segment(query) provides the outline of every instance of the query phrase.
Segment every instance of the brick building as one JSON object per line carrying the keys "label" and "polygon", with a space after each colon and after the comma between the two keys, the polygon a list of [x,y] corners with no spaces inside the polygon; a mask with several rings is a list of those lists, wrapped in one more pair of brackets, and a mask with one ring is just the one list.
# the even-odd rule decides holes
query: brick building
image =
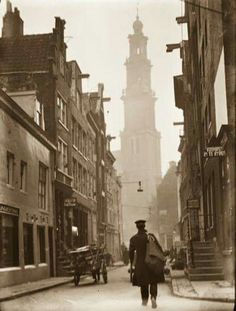
{"label": "brick building", "polygon": [[[184,134],[181,138],[179,149],[181,153],[181,161],[180,165],[181,177],[180,193],[182,212],[182,238],[189,243],[189,252],[190,278],[222,278],[224,273],[225,278],[232,278],[234,255],[235,167],[235,67],[235,46],[234,42],[235,16],[235,4],[227,0],[208,1],[193,1],[193,3],[185,3],[185,15],[176,19],[178,23],[187,23],[188,39],[178,44],[171,44],[167,46],[167,51],[171,51],[176,48],[180,48],[180,54],[183,61],[183,75],[174,77],[176,107],[183,109],[184,115]],[[199,251],[207,245],[209,258],[213,262],[211,270],[207,268],[207,262],[198,272],[192,269],[197,267]],[[217,264],[219,260],[223,264],[223,269]]]}
{"label": "brick building", "polygon": [[178,221],[178,217],[177,188],[176,163],[173,161],[169,163],[169,168],[166,173],[157,189],[157,198],[158,196],[157,205],[157,214],[158,212],[157,220],[157,224],[159,236],[159,240],[164,250],[165,248],[170,250],[173,245],[173,238],[174,238],[173,234],[176,225]]}
{"label": "brick building", "polygon": [[122,223],[122,219],[121,196],[121,182],[113,165],[116,159],[110,150],[110,142],[112,137],[108,135],[107,138],[107,148],[105,160],[106,174],[106,195],[107,217],[106,240],[106,244],[108,252],[112,255],[114,261],[120,260],[121,254],[121,248],[120,250],[121,242],[121,238],[120,232],[123,230],[121,229]]}
{"label": "brick building", "polygon": [[95,192],[97,204],[97,243],[100,245],[106,245],[107,214],[106,188],[106,170],[105,166],[106,146],[106,127],[104,113],[103,103],[106,101],[110,101],[110,98],[104,96],[104,85],[99,82],[97,91],[86,95],[89,97],[89,101],[91,109],[88,114],[88,121],[95,133],[96,137],[95,143],[96,155],[96,179]]}
{"label": "brick building", "polygon": [[[3,287],[19,283],[37,280],[43,278],[47,278],[54,275],[55,271],[55,263],[54,202],[53,195],[54,165],[56,148],[45,136],[38,113],[37,108],[40,103],[36,101],[29,102],[27,94],[26,98],[27,106],[31,111],[25,111],[21,108],[4,92],[0,89],[0,143],[1,147],[0,154],[0,172],[1,170],[0,180],[0,287]],[[32,95],[30,99],[35,99]]]}
{"label": "brick building", "polygon": [[88,78],[89,74],[83,74],[76,61],[67,61],[66,53],[67,47],[64,41],[64,35],[65,21],[58,17],[55,18],[55,26],[50,34],[25,35],[22,20],[18,9],[12,10],[11,5],[8,1],[7,11],[3,19],[2,39],[0,37],[0,86],[16,101],[19,106],[33,117],[35,113],[40,126],[44,129],[44,135],[57,147],[56,160],[54,165],[55,173],[54,199],[55,203],[55,235],[57,255],[57,274],[64,274],[63,264],[66,254],[69,249],[96,242],[100,244],[106,244],[105,236],[107,225],[106,192],[105,176],[106,130],[103,107],[103,102],[111,99],[103,97],[103,85],[99,83],[97,92],[83,93],[82,86],[82,78]]}

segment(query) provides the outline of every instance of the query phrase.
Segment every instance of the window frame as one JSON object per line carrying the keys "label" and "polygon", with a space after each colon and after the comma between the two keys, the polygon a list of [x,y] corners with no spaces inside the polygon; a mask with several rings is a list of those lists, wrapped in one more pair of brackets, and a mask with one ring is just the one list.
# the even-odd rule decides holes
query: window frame
{"label": "window frame", "polygon": [[[28,172],[27,166],[27,162],[26,162],[22,160],[21,159],[20,166],[20,190],[24,192],[28,191],[27,190],[27,170]],[[21,169],[24,168],[23,170]]]}
{"label": "window frame", "polygon": [[[47,203],[48,195],[48,167],[41,162],[39,162],[39,167],[38,186],[38,207],[39,209],[47,211],[48,209],[48,201]],[[43,176],[45,176],[44,180],[42,180],[39,178],[43,175],[39,173],[41,168],[44,172]]]}
{"label": "window frame", "polygon": [[7,185],[12,186],[10,187],[14,187],[15,167],[15,155],[9,151],[7,151]]}
{"label": "window frame", "polygon": [[37,240],[39,253],[38,254],[39,263],[45,263],[47,262],[46,253],[46,231],[45,226],[39,225],[37,227]]}
{"label": "window frame", "polygon": [[67,129],[68,123],[68,117],[67,104],[65,99],[58,93],[57,96],[57,104],[59,111],[59,120]]}
{"label": "window frame", "polygon": [[[33,265],[35,264],[34,251],[34,231],[33,224],[24,222],[23,225],[23,239],[24,257],[24,265]],[[30,233],[29,235],[27,234],[27,242],[26,239],[25,230],[27,227],[27,231],[28,231],[29,227],[32,235],[32,236],[30,240],[29,241]]]}
{"label": "window frame", "polygon": [[[0,247],[1,251],[0,256],[0,268],[17,267],[19,266],[19,216],[17,215],[13,215],[6,213],[0,213]],[[4,220],[4,216],[5,218],[5,222],[7,222],[6,218],[12,217],[13,226],[12,227],[8,226],[8,228],[13,228],[12,231],[12,237],[9,233],[9,229],[7,233],[7,226],[3,227]],[[5,246],[6,251],[4,251],[4,242],[5,244],[7,240],[12,248],[6,247]],[[8,254],[12,255],[12,258],[7,257]],[[4,240],[4,233],[6,237]],[[10,265],[9,263],[10,260]]]}

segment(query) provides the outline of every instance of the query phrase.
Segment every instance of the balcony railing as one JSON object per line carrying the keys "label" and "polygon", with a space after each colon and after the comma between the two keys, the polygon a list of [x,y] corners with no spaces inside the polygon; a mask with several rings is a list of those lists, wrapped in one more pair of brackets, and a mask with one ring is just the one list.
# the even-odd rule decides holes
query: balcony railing
{"label": "balcony railing", "polygon": [[56,172],[56,180],[70,187],[72,186],[72,182],[73,178],[62,171],[58,169]]}

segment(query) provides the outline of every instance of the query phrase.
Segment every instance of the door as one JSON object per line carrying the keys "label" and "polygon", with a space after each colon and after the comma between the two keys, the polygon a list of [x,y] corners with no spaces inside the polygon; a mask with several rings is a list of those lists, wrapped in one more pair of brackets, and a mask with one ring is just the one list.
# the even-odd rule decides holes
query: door
{"label": "door", "polygon": [[49,227],[48,232],[48,236],[49,242],[48,240],[49,244],[48,242],[49,248],[49,265],[50,273],[50,277],[53,277],[54,275],[54,253],[53,248],[54,250],[53,245],[53,228],[51,227]]}

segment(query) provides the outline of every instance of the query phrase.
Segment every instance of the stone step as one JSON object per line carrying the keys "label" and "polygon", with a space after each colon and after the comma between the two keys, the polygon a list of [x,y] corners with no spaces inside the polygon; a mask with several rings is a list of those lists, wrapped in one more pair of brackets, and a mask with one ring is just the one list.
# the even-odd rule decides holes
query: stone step
{"label": "stone step", "polygon": [[202,247],[198,246],[194,246],[193,248],[193,252],[197,254],[198,253],[215,253],[215,248],[211,246],[206,246]]}
{"label": "stone step", "polygon": [[210,241],[205,242],[201,241],[195,241],[194,243],[193,241],[193,246],[201,246],[199,247],[206,246],[210,246],[214,247],[214,243]]}
{"label": "stone step", "polygon": [[213,259],[209,260],[194,260],[194,263],[196,267],[207,267],[212,266],[210,267],[214,266],[216,267],[221,266],[221,265],[220,261],[216,260],[217,259]]}
{"label": "stone step", "polygon": [[203,253],[199,254],[199,253],[194,254],[194,261],[201,260],[215,260],[215,253],[211,253],[207,252],[209,253]]}
{"label": "stone step", "polygon": [[190,274],[208,274],[217,273],[221,274],[223,273],[223,269],[222,266],[216,266],[214,267],[198,267],[190,268],[189,271]]}
{"label": "stone step", "polygon": [[198,281],[215,280],[223,280],[224,278],[224,274],[222,273],[215,273],[199,274],[190,274],[189,272],[189,279],[192,281]]}

